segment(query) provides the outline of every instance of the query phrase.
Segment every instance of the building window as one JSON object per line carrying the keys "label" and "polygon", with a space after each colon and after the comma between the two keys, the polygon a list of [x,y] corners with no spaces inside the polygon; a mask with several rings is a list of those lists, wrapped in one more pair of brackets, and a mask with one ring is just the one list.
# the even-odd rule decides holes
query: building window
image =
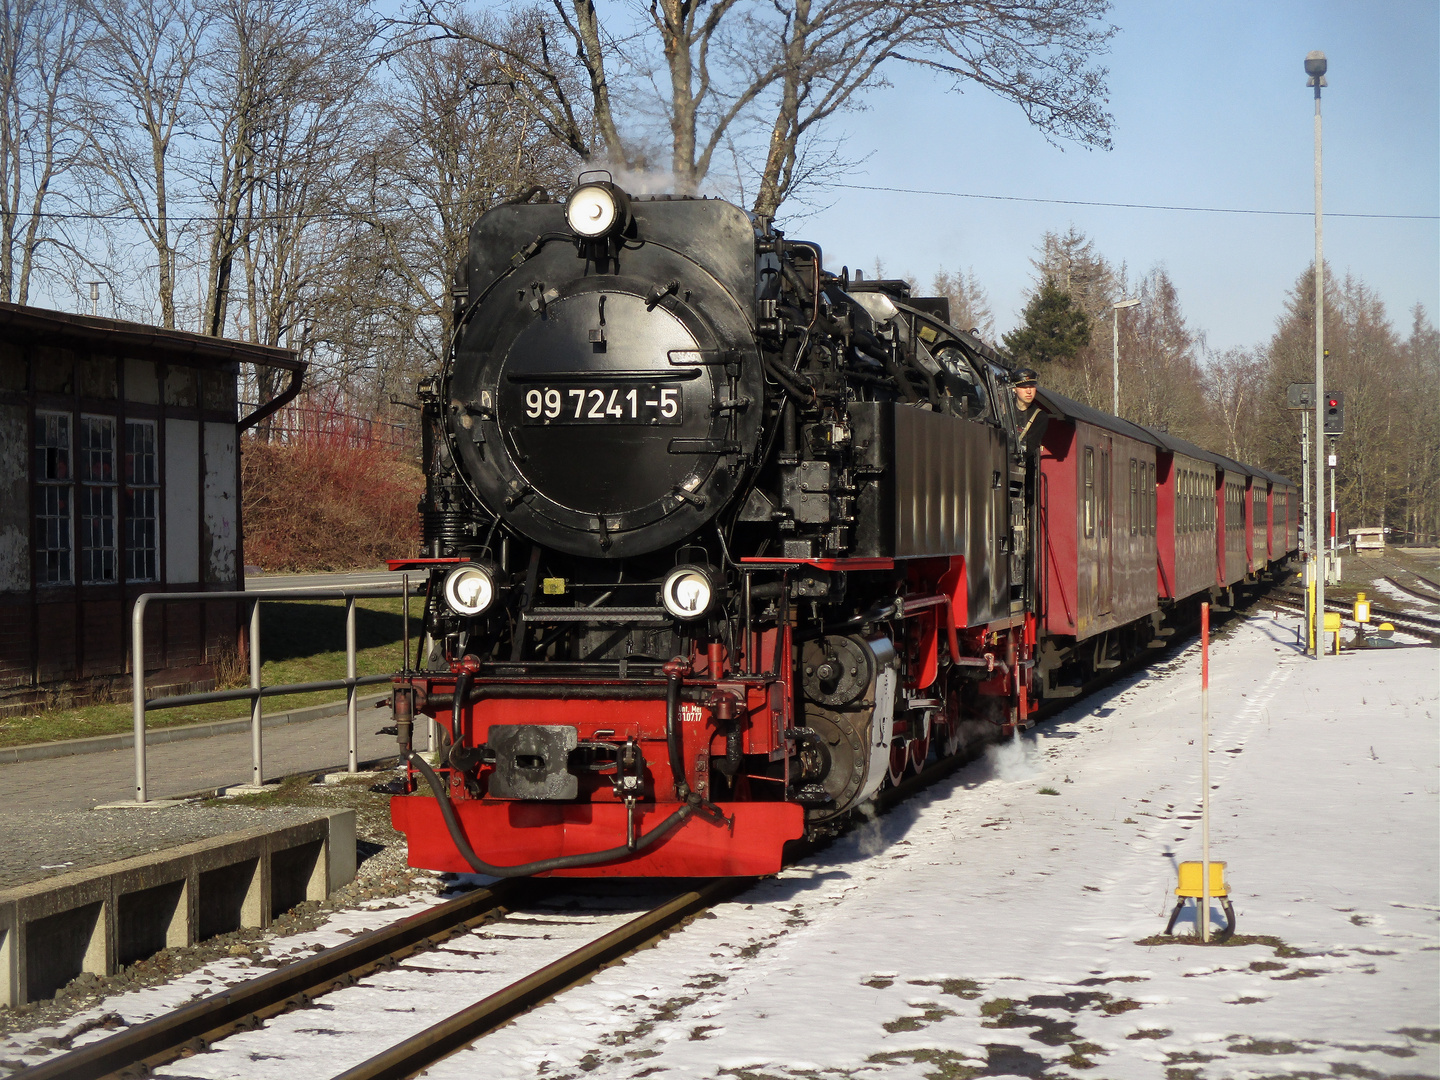
{"label": "building window", "polygon": [[1095,464],[1093,447],[1086,446],[1085,450],[1084,463],[1084,534],[1087,538],[1094,536],[1095,511]]}
{"label": "building window", "polygon": [[34,474],[37,486],[35,543],[36,579],[39,584],[70,584],[73,580],[73,520],[72,516],[73,476],[71,465],[71,417],[67,413],[36,412],[35,419],[35,451]]}
{"label": "building window", "polygon": [[158,581],[158,477],[156,443],[156,422],[149,420],[127,420],[124,468],[124,504],[126,564],[126,581]]}
{"label": "building window", "polygon": [[80,552],[82,579],[85,583],[111,583],[117,581],[116,516],[116,471],[115,422],[113,418],[82,415],[79,426],[80,441],[79,464],[81,523]]}

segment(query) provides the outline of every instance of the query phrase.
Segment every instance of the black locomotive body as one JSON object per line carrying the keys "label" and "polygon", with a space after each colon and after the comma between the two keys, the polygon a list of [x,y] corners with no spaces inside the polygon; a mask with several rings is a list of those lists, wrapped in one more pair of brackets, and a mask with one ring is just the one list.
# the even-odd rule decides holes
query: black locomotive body
{"label": "black locomotive body", "polygon": [[630,197],[607,182],[582,183],[564,204],[505,205],[478,221],[455,285],[455,333],[446,370],[421,387],[426,436],[425,558],[402,564],[429,574],[424,641],[414,669],[396,675],[396,711],[403,745],[417,713],[436,717],[446,737],[438,772],[413,757],[412,790],[392,803],[415,865],[503,874],[700,875],[773,872],[785,841],[828,828],[879,787],[969,739],[997,736],[1025,718],[1031,646],[1027,460],[1015,442],[1012,397],[996,355],[972,335],[948,326],[945,301],[910,297],[905,284],[827,274],[816,245],[791,241],[722,200]]}

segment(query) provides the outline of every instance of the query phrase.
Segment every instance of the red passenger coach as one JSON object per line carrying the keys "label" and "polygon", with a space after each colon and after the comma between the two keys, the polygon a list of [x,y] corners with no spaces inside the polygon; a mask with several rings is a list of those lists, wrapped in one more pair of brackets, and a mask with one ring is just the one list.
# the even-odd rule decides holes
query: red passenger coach
{"label": "red passenger coach", "polygon": [[1216,586],[1229,587],[1244,580],[1250,571],[1247,554],[1249,545],[1248,474],[1240,464],[1222,457],[1217,468],[1215,493],[1216,513]]}
{"label": "red passenger coach", "polygon": [[1158,595],[1172,601],[1210,589],[1216,580],[1215,508],[1214,489],[1217,466],[1223,467],[1223,459],[1193,444],[1165,433],[1156,433],[1159,446],[1157,457],[1159,520],[1157,558]]}
{"label": "red passenger coach", "polygon": [[1156,522],[1155,492],[1156,438],[1150,431],[1049,391],[1039,396],[1051,414],[1040,457],[1040,530],[1045,604],[1041,615],[1045,631],[1084,638],[1122,626],[1154,609]]}

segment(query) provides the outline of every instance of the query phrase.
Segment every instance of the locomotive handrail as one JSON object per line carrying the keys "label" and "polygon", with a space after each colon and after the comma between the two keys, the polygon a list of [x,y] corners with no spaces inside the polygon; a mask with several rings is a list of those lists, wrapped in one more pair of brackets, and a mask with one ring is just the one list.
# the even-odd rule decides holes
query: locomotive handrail
{"label": "locomotive handrail", "polygon": [[[262,701],[264,697],[342,688],[347,690],[348,772],[358,772],[358,722],[356,690],[359,686],[391,681],[390,674],[357,677],[355,599],[400,596],[408,607],[408,576],[402,586],[359,589],[324,587],[275,590],[262,593],[241,591],[146,593],[136,599],[132,612],[132,704],[136,803],[149,802],[146,756],[146,715],[148,711],[248,698],[251,702],[252,784],[262,784]],[[150,602],[203,602],[241,599],[251,602],[249,647],[250,661],[250,686],[243,688],[145,698],[144,614]],[[288,600],[293,599],[342,599],[346,601],[346,678],[303,683],[262,685],[261,676],[260,603],[264,600]]]}

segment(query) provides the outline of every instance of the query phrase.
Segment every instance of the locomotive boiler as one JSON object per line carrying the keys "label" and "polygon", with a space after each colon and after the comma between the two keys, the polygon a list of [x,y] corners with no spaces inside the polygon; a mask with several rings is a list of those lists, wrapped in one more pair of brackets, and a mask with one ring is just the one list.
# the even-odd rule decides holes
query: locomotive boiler
{"label": "locomotive boiler", "polygon": [[[911,296],[906,284],[826,272],[818,246],[792,240],[723,200],[630,196],[603,176],[592,176],[560,203],[501,205],[476,222],[454,284],[454,332],[443,371],[421,384],[426,479],[423,557],[391,565],[426,574],[425,630],[412,666],[395,676],[394,707],[409,780],[391,807],[416,867],[497,875],[706,875],[774,873],[786,842],[832,829],[881,786],[968,742],[998,736],[1026,718],[1032,646],[1029,462],[1015,440],[1012,397],[998,356],[972,334],[950,326],[945,300]],[[414,720],[434,716],[444,737],[436,766],[409,752]]]}

